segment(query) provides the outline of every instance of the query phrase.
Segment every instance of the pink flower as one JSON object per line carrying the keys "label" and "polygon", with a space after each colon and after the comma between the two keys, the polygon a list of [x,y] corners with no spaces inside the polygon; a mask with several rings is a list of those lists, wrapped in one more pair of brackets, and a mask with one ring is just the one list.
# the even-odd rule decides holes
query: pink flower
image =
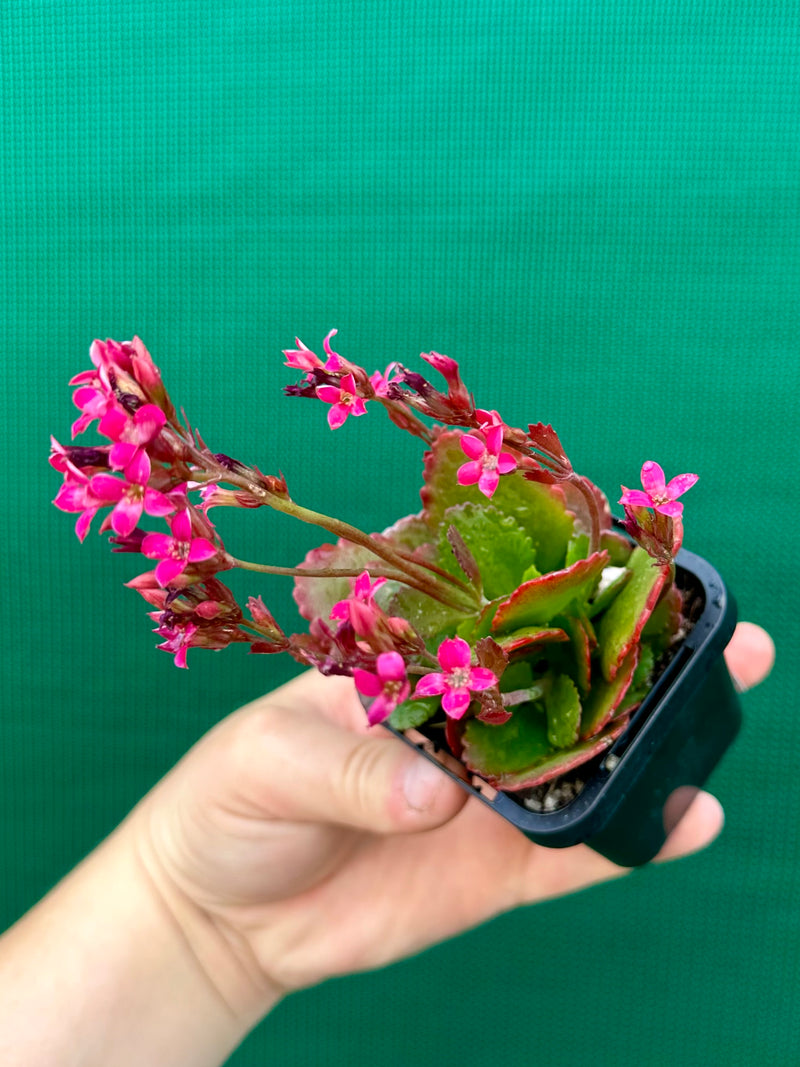
{"label": "pink flower", "polygon": [[56,507],[66,512],[80,512],[75,528],[76,535],[82,543],[89,530],[92,520],[104,501],[95,496],[91,488],[90,478],[66,459],[63,459],[65,479],[53,502]]}
{"label": "pink flower", "polygon": [[193,639],[199,628],[191,623],[183,623],[181,626],[162,624],[154,632],[166,639],[163,643],[156,646],[159,650],[166,651],[174,655],[174,663],[178,668],[188,669],[187,656],[189,648],[193,646]]}
{"label": "pink flower", "polygon": [[295,342],[298,347],[294,350],[283,350],[283,353],[286,358],[286,365],[290,367],[308,372],[323,368],[323,363],[299,338],[295,338]]}
{"label": "pink flower", "polygon": [[294,350],[282,350],[286,358],[286,365],[290,367],[308,372],[324,369],[330,372],[335,372],[342,369],[344,362],[339,355],[330,348],[330,339],[339,331],[332,329],[325,338],[323,342],[323,348],[328,358],[324,364],[299,338],[295,337],[295,342],[298,347]]}
{"label": "pink flower", "polygon": [[168,521],[173,536],[154,533],[146,535],[142,543],[142,553],[148,558],[161,560],[155,570],[155,578],[162,587],[166,587],[192,563],[208,560],[216,554],[217,548],[204,537],[192,537],[192,525],[189,511],[185,508]]}
{"label": "pink flower", "polygon": [[357,395],[356,383],[351,372],[341,378],[340,389],[332,385],[322,385],[317,387],[316,392],[317,397],[326,403],[333,405],[328,414],[328,421],[331,429],[336,429],[342,426],[349,415],[358,416],[366,413],[365,401]]}
{"label": "pink flower", "polygon": [[417,683],[414,696],[427,696],[443,694],[442,706],[447,715],[454,719],[460,719],[466,711],[471,700],[470,691],[481,691],[496,685],[498,681],[497,677],[490,669],[471,666],[471,650],[469,644],[461,637],[447,638],[441,643],[437,655],[440,664],[443,669],[441,673],[435,672],[424,675]]}
{"label": "pink flower", "polygon": [[386,578],[380,577],[373,582],[367,569],[354,580],[352,597],[336,602],[330,612],[330,618],[336,620],[348,620],[357,634],[368,636],[374,629],[381,612],[374,600],[374,593],[380,586],[386,582]]}
{"label": "pink flower", "polygon": [[115,504],[110,516],[110,524],[115,533],[122,537],[127,537],[135,530],[143,511],[152,516],[165,517],[177,510],[166,495],[148,486],[151,470],[150,460],[146,453],[141,452],[126,469],[127,481],[110,474],[97,474],[90,480],[90,488],[95,497],[106,505]]}
{"label": "pink flower", "polygon": [[666,485],[664,471],[659,464],[653,461],[646,461],[641,468],[641,479],[643,490],[631,490],[622,486],[623,494],[619,502],[627,507],[648,507],[663,515],[677,517],[682,514],[683,504],[677,502],[677,498],[682,495],[696,483],[698,476],[694,474],[684,474],[674,477]]}
{"label": "pink flower", "polygon": [[509,453],[501,451],[503,440],[503,425],[494,423],[483,427],[482,431],[485,438],[485,443],[477,437],[468,434],[461,436],[460,443],[463,451],[469,458],[470,462],[465,463],[458,469],[457,476],[458,483],[463,486],[477,484],[479,489],[487,498],[491,498],[497,487],[500,475],[509,473],[517,468],[517,460]]}
{"label": "pink flower", "polygon": [[396,652],[385,652],[377,656],[375,674],[358,668],[354,670],[353,677],[358,691],[364,695],[374,697],[368,712],[368,720],[371,726],[381,722],[389,717],[397,705],[405,700],[410,692],[410,685],[407,678],[405,663],[401,655]]}
{"label": "pink flower", "polygon": [[166,416],[160,408],[153,404],[143,404],[131,418],[121,407],[116,407],[108,411],[103,417],[98,428],[101,433],[115,442],[109,453],[109,465],[116,470],[122,470],[128,468],[142,451],[157,437],[166,422]]}

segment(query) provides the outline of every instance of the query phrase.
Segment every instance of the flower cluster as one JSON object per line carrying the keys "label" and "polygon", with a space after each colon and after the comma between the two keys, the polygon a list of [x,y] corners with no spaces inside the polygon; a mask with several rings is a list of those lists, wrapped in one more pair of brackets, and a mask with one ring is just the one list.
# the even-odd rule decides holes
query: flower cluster
{"label": "flower cluster", "polygon": [[[372,373],[333,350],[334,329],[323,341],[323,358],[299,341],[284,353],[286,365],[302,374],[285,392],[322,403],[331,430],[381,407],[395,426],[421,439],[426,447],[422,513],[402,519],[383,534],[367,533],[345,520],[313,511],[292,499],[285,479],[211,449],[177,415],[158,370],[141,340],[93,342],[90,368],[71,379],[78,416],[71,427],[73,439],[95,425],[102,441],[91,446],[53,442],[50,462],[64,479],[53,503],[78,517],[74,529],[83,542],[96,515],[116,551],[135,554],[148,563],[127,585],[146,599],[162,648],[183,668],[190,648],[222,649],[233,643],[246,644],[252,653],[285,652],[324,673],[349,675],[369,704],[368,721],[415,725],[442,714],[454,743],[480,765],[484,728],[497,739],[513,718],[518,729],[529,705],[547,715],[547,743],[559,751],[608,742],[624,722],[656,656],[677,631],[681,599],[675,590],[673,561],[682,539],[680,496],[696,482],[696,475],[681,475],[667,482],[660,465],[648,461],[642,469],[642,490],[622,489],[626,536],[614,529],[606,498],[588,479],[575,473],[553,428],[540,422],[524,430],[508,425],[496,410],[476,407],[454,359],[433,351],[421,357],[443,381],[439,385],[396,361]],[[270,508],[315,524],[335,538],[294,567],[238,559],[228,551],[208,512],[223,507]],[[287,575],[295,579],[295,599],[309,629],[287,635],[258,596],[241,605],[218,575],[232,568]],[[644,625],[658,606],[658,624]]]}

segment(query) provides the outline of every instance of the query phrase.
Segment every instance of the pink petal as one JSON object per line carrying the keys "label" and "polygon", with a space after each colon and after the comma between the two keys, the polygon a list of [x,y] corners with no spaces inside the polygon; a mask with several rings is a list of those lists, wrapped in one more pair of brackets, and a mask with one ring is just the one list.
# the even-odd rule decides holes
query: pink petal
{"label": "pink petal", "polygon": [[128,417],[122,409],[115,407],[111,407],[103,416],[98,427],[99,432],[113,440],[118,441],[129,423]]}
{"label": "pink petal", "polygon": [[490,499],[496,490],[499,483],[499,475],[496,470],[486,470],[481,475],[478,482],[478,488],[486,497]]}
{"label": "pink petal", "polygon": [[347,373],[341,380],[341,386],[343,391],[351,396],[355,396],[357,389],[354,377],[352,373]]}
{"label": "pink petal", "polygon": [[482,473],[482,467],[480,463],[476,461],[471,461],[462,465],[457,472],[457,481],[459,485],[466,486],[475,484],[479,479]]}
{"label": "pink petal", "polygon": [[450,690],[442,697],[442,706],[449,718],[460,719],[468,709],[471,698],[468,690],[464,688]]}
{"label": "pink petal", "polygon": [[437,695],[445,692],[447,688],[446,681],[443,674],[435,672],[423,676],[417,681],[415,691],[415,696],[428,696]]}
{"label": "pink petal", "polygon": [[665,476],[663,470],[659,464],[653,461],[646,461],[643,465],[641,471],[641,480],[643,488],[651,497],[662,496],[665,490]]}
{"label": "pink petal", "polygon": [[71,425],[71,437],[74,438],[85,431],[94,419],[94,417],[88,414],[83,414]]}
{"label": "pink petal", "polygon": [[358,575],[354,582],[353,589],[354,595],[362,598],[369,596],[372,590],[372,586],[370,576],[367,569]]}
{"label": "pink petal", "polygon": [[367,696],[378,696],[382,691],[383,686],[379,678],[375,675],[362,669],[355,668],[353,672],[353,676],[356,687],[359,692]]}
{"label": "pink petal", "polygon": [[366,407],[364,399],[360,397],[356,397],[353,402],[350,409],[353,416],[360,416],[366,414]]}
{"label": "pink petal", "polygon": [[97,474],[90,479],[89,485],[92,492],[104,502],[116,502],[120,500],[124,494],[127,488],[126,482],[121,479],[109,474]]}
{"label": "pink petal", "polygon": [[374,700],[369,709],[368,714],[368,721],[370,725],[375,725],[386,720],[389,717],[396,706],[397,701],[386,697],[385,695],[381,694]]}
{"label": "pink petal", "polygon": [[97,407],[98,401],[106,400],[96,388],[88,386],[82,386],[75,391],[72,398],[75,405],[83,411]]}
{"label": "pink petal", "polygon": [[335,620],[341,620],[349,618],[350,601],[345,599],[335,603],[330,612],[329,618]]}
{"label": "pink petal", "polygon": [[499,455],[496,469],[501,474],[505,474],[509,473],[517,468],[517,461],[514,456],[508,453],[502,452]]}
{"label": "pink petal", "polygon": [[148,487],[145,489],[144,502],[144,508],[149,515],[156,517],[166,517],[176,509],[167,496],[157,490]]}
{"label": "pink petal", "polygon": [[342,403],[337,403],[328,411],[328,422],[331,429],[334,430],[340,428],[345,422],[350,412],[348,406]]}
{"label": "pink petal", "polygon": [[486,454],[486,447],[484,443],[474,436],[466,434],[460,438],[460,444],[463,451],[471,460],[479,460]]}
{"label": "pink petal", "polygon": [[338,403],[340,396],[340,390],[332,385],[321,385],[316,388],[316,393],[317,397],[326,403],[330,404],[334,404]]}
{"label": "pink petal", "polygon": [[497,684],[498,678],[491,670],[484,668],[476,667],[471,670],[468,683],[469,688],[473,690],[484,690]]}
{"label": "pink petal", "polygon": [[666,487],[666,496],[673,500],[688,491],[698,480],[698,476],[694,474],[685,474],[673,477]]}
{"label": "pink petal", "polygon": [[672,517],[677,517],[681,515],[683,511],[683,504],[675,501],[672,501],[661,504],[654,505],[654,510],[661,514]]}
{"label": "pink petal", "polygon": [[143,500],[132,500],[128,497],[123,497],[116,506],[111,514],[111,527],[120,536],[125,537],[132,533],[139,521],[143,508]]}
{"label": "pink petal", "polygon": [[109,463],[112,469],[121,470],[131,465],[134,460],[139,447],[137,444],[128,442],[116,442],[111,448],[109,454]]}
{"label": "pink petal", "polygon": [[640,490],[631,490],[623,487],[623,494],[619,502],[624,505],[634,506],[653,507],[653,502],[650,496],[646,493]]}
{"label": "pink petal", "polygon": [[469,668],[471,657],[471,648],[467,641],[459,637],[445,639],[440,645],[437,654],[438,660],[444,671],[449,672],[455,669]]}
{"label": "pink petal", "polygon": [[142,542],[141,551],[147,558],[154,559],[164,559],[168,557],[173,547],[174,539],[166,534],[154,533],[150,533],[145,536]]}
{"label": "pink petal", "polygon": [[150,460],[146,452],[142,450],[138,450],[135,454],[131,462],[125,466],[124,471],[125,476],[129,481],[142,485],[146,485],[149,480],[151,472],[151,465]]}
{"label": "pink petal", "polygon": [[83,542],[89,530],[92,521],[97,511],[97,508],[89,508],[79,517],[76,523],[75,531],[80,541]]}
{"label": "pink petal", "polygon": [[381,653],[377,658],[376,663],[377,671],[380,678],[384,681],[400,681],[406,678],[406,670],[405,663],[402,657],[399,653],[393,651],[391,652]]}
{"label": "pink petal", "polygon": [[170,527],[175,538],[179,541],[185,542],[190,540],[192,532],[191,521],[188,509],[181,509],[170,521]]}
{"label": "pink petal", "polygon": [[495,455],[499,453],[503,440],[503,425],[492,425],[483,429],[486,439],[487,447],[488,451]]}
{"label": "pink petal", "polygon": [[166,422],[166,417],[163,411],[155,404],[145,404],[135,412],[134,419],[137,431],[137,438],[141,444],[150,443],[160,432]]}
{"label": "pink petal", "polygon": [[192,540],[190,546],[187,559],[188,562],[198,562],[206,560],[217,554],[217,548],[205,538],[199,537]]}
{"label": "pink petal", "polygon": [[155,576],[158,583],[162,588],[168,586],[177,576],[181,574],[186,567],[186,561],[169,557],[168,559],[162,559],[155,569]]}

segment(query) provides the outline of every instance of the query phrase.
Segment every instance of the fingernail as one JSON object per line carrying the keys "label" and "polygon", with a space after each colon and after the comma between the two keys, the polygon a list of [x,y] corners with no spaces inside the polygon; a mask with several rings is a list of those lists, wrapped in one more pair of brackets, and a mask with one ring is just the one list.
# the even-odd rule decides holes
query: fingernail
{"label": "fingernail", "polygon": [[404,793],[408,806],[413,810],[421,812],[429,811],[433,806],[434,802],[444,783],[446,777],[438,767],[423,757],[416,757],[407,767],[404,780]]}

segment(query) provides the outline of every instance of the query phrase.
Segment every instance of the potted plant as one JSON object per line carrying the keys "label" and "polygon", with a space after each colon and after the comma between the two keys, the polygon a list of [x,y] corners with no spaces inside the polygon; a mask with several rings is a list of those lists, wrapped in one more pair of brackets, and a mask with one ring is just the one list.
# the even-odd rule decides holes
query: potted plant
{"label": "potted plant", "polygon": [[[665,839],[664,804],[678,786],[701,786],[737,732],[741,713],[721,655],[735,624],[735,608],[718,575],[707,562],[682,550],[682,496],[697,479],[688,473],[667,481],[658,463],[644,463],[641,489],[622,489],[623,521],[614,521],[605,495],[587,478],[575,473],[552,426],[537,422],[524,430],[507,425],[496,410],[476,407],[454,360],[434,352],[421,356],[443,380],[442,388],[397,362],[371,375],[333,350],[330,331],[321,358],[299,341],[283,354],[302,379],[285,392],[323,402],[331,430],[377,406],[424,445],[422,509],[376,535],[296,503],[284,478],[209,449],[198,432],[183,424],[142,341],[93,343],[90,369],[72,379],[78,415],[72,437],[97,422],[103,445],[63,446],[54,440],[50,463],[65,477],[54,504],[78,515],[76,531],[82,541],[98,511],[115,550],[139,554],[149,568],[127,583],[149,603],[160,644],[184,668],[189,648],[219,649],[241,642],[257,655],[284,652],[326,674],[352,675],[370,723],[387,725],[536,842],[559,847],[585,841],[617,862],[633,866],[651,859]],[[212,508],[266,506],[322,528],[331,537],[296,566],[247,562],[232,555],[208,515]],[[288,634],[258,596],[241,605],[219,576],[233,567],[294,577],[294,597],[308,630]],[[139,524],[147,517],[167,527],[147,533]]]}

